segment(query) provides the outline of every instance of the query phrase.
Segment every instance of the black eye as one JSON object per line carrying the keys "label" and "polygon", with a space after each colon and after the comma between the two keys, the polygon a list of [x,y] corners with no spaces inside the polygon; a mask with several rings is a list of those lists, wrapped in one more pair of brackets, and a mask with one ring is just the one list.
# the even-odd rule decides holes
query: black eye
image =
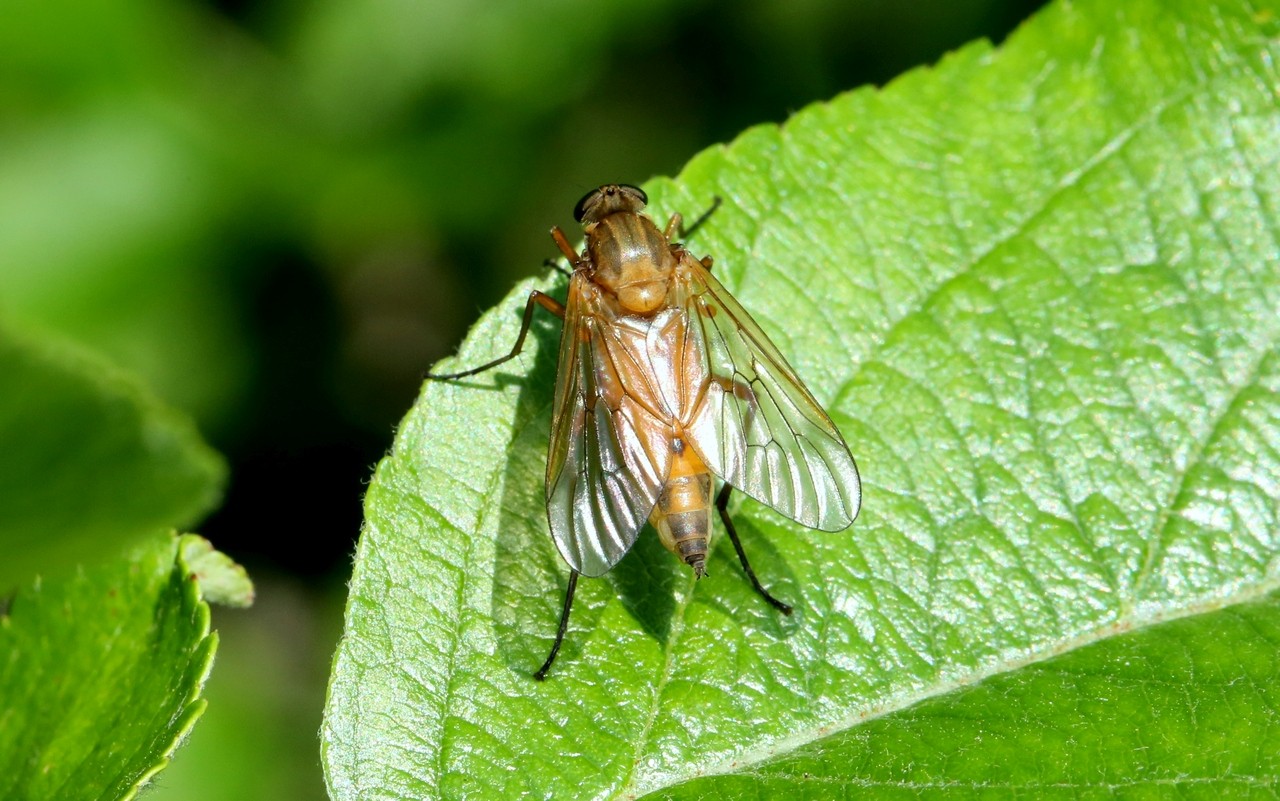
{"label": "black eye", "polygon": [[621,188],[629,190],[637,195],[643,204],[647,205],[648,201],[647,195],[643,190],[636,186],[623,184]]}
{"label": "black eye", "polygon": [[586,213],[586,207],[588,203],[600,190],[596,189],[589,192],[581,198],[575,207],[573,213],[575,221],[581,223]]}

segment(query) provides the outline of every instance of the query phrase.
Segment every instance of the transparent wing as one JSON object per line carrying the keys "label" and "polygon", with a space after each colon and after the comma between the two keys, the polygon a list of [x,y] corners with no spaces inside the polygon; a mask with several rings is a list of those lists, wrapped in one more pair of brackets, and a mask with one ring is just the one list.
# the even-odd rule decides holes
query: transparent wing
{"label": "transparent wing", "polygon": [[572,568],[589,577],[601,576],[619,561],[631,547],[652,510],[670,468],[670,417],[664,422],[644,350],[644,325],[630,326],[613,319],[594,302],[594,292],[583,275],[572,276],[561,343],[546,484],[547,513],[552,534],[561,555]]}
{"label": "transparent wing", "polygon": [[837,428],[766,335],[727,290],[698,262],[685,253],[677,273],[677,292],[684,319],[680,360],[684,374],[703,369],[706,376],[696,397],[669,398],[680,405],[679,416],[695,449],[714,473],[733,486],[805,526],[830,531],[841,530],[851,523],[860,509],[860,479],[849,449]]}

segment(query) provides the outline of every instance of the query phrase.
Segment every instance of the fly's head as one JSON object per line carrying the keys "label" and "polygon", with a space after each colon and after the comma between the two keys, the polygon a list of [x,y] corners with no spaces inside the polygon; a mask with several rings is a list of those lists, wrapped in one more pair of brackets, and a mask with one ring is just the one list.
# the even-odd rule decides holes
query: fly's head
{"label": "fly's head", "polygon": [[647,203],[647,196],[642,190],[634,186],[623,184],[607,184],[589,192],[579,201],[574,210],[574,219],[585,226],[589,226],[612,214],[621,212],[636,213],[641,212]]}

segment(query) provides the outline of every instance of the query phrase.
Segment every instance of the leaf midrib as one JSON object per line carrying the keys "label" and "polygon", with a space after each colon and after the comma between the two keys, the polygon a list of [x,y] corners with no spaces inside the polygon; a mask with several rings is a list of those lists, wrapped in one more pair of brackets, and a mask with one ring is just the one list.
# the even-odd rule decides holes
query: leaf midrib
{"label": "leaf midrib", "polygon": [[[1241,592],[1218,598],[1206,598],[1180,608],[1156,608],[1152,614],[1109,622],[1070,639],[1047,647],[1018,654],[1014,652],[995,659],[985,668],[975,669],[918,693],[905,695],[890,703],[853,710],[843,718],[833,723],[809,727],[796,734],[770,741],[750,750],[735,754],[718,763],[700,768],[697,777],[734,774],[752,774],[749,768],[823,739],[838,735],[855,727],[903,710],[932,699],[976,684],[1007,672],[1024,668],[1119,635],[1136,632],[1153,626],[1217,611],[1224,608],[1262,599],[1280,589],[1280,576],[1248,586]],[[615,799],[638,798],[679,784],[682,780],[672,783],[639,784],[624,788],[614,795]]]}

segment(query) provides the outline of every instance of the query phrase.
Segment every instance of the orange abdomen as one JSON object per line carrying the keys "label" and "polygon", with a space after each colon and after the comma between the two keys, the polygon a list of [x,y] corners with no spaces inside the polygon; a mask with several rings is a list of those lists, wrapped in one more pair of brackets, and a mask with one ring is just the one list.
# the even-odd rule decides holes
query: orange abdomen
{"label": "orange abdomen", "polygon": [[712,480],[710,472],[699,456],[678,436],[672,439],[672,465],[670,474],[659,495],[658,501],[650,516],[650,521],[656,529],[663,544],[693,569],[699,578],[705,574],[705,564],[709,541]]}

